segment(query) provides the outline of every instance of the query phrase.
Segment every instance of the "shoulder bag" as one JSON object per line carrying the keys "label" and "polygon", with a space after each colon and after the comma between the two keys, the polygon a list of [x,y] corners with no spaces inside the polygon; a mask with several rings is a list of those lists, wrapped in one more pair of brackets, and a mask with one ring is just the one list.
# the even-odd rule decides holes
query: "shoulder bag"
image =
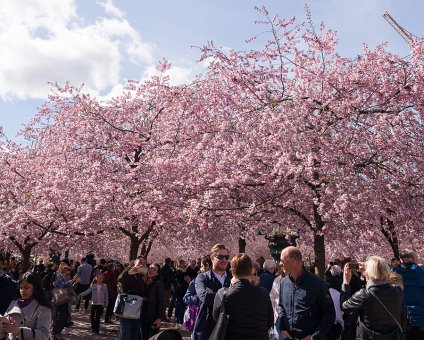
{"label": "shoulder bag", "polygon": [[141,313],[141,309],[143,301],[143,298],[137,295],[127,294],[119,294],[116,299],[113,311],[115,315],[116,315],[125,319],[140,319]]}
{"label": "shoulder bag", "polygon": [[229,322],[229,317],[230,316],[225,313],[225,300],[228,289],[224,289],[224,291],[222,299],[220,308],[220,312],[217,323],[216,324],[210,337],[209,336],[209,340],[224,340],[226,339],[226,335]]}
{"label": "shoulder bag", "polygon": [[71,294],[72,287],[68,287],[70,288],[56,288],[52,289],[51,293],[52,295],[53,304],[57,306],[60,305],[67,303],[72,300],[72,292]]}

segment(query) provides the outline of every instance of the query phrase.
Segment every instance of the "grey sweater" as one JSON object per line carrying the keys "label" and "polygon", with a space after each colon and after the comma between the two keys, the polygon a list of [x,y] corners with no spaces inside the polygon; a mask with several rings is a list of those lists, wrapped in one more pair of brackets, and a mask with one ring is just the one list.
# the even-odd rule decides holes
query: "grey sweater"
{"label": "grey sweater", "polygon": [[[45,306],[40,305],[35,299],[28,306],[21,308],[17,305],[17,300],[13,300],[10,304],[5,314],[6,316],[9,315],[20,325],[21,332],[19,336],[8,334],[7,339],[13,340],[17,339],[24,340],[49,340],[49,331],[51,324],[51,309]],[[24,320],[21,319],[19,313],[21,313]],[[18,312],[18,314],[13,313]]]}

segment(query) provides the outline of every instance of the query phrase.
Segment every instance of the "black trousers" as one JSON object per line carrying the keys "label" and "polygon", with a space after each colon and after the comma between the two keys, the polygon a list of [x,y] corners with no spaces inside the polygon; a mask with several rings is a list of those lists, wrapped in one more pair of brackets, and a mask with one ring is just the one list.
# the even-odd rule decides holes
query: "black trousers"
{"label": "black trousers", "polygon": [[420,340],[424,339],[424,328],[416,327],[417,326],[412,326],[410,330],[408,332],[406,338],[408,340]]}
{"label": "black trousers", "polygon": [[97,334],[99,333],[100,323],[100,319],[103,312],[104,307],[101,305],[92,305],[91,308],[91,322],[92,332]]}
{"label": "black trousers", "polygon": [[[77,283],[75,290],[76,293],[79,294],[83,292],[89,288],[91,286],[88,284],[83,284]],[[85,310],[87,310],[89,305],[90,297],[91,299],[91,294],[89,294],[84,297],[83,296],[84,302],[84,306]],[[79,309],[80,305],[80,303],[81,297],[80,299],[76,301],[76,309]]]}
{"label": "black trousers", "polygon": [[159,331],[159,329],[152,327],[155,320],[141,319],[141,326],[142,336],[142,340],[147,340],[154,335],[156,335]]}
{"label": "black trousers", "polygon": [[59,335],[62,331],[68,321],[69,315],[69,310],[68,303],[66,303],[61,305],[55,306],[55,310],[54,314],[52,331],[53,335]]}
{"label": "black trousers", "polygon": [[113,310],[115,303],[116,299],[114,298],[109,298],[108,301],[108,305],[105,314],[105,322],[107,322],[111,321],[111,318],[113,314]]}

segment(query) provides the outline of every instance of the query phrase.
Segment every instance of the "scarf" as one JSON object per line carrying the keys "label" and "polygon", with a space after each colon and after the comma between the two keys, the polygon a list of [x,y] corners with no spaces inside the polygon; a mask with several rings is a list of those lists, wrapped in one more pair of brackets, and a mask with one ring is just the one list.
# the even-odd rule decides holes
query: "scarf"
{"label": "scarf", "polygon": [[31,299],[18,299],[17,303],[20,308],[24,308],[30,304],[32,302],[33,298],[29,298]]}

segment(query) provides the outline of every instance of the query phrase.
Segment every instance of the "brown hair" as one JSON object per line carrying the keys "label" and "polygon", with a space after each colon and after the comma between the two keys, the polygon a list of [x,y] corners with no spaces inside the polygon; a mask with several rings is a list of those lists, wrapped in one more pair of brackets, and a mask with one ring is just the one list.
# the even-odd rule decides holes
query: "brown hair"
{"label": "brown hair", "polygon": [[250,276],[251,274],[252,269],[253,265],[251,258],[247,255],[243,253],[239,253],[232,258],[231,263],[231,268],[234,275],[238,277]]}
{"label": "brown hair", "polygon": [[225,245],[221,244],[215,244],[211,249],[210,256],[212,256],[212,257],[216,255],[217,254],[219,250],[227,250],[228,254],[229,253],[227,247],[226,249]]}

